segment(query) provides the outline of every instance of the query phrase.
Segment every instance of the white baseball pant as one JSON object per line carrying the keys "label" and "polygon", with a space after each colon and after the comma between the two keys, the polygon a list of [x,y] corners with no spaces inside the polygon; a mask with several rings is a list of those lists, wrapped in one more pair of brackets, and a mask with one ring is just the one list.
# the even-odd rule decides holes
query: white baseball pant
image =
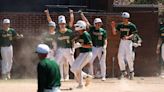
{"label": "white baseball pant", "polygon": [[[162,61],[164,61],[164,44],[162,44],[161,49],[161,53]],[[163,68],[163,66],[161,72],[161,77],[163,77],[164,73]]]}
{"label": "white baseball pant", "polygon": [[135,52],[135,51],[133,51],[133,62],[135,59],[135,55],[136,57]]}
{"label": "white baseball pant", "polygon": [[51,89],[45,89],[44,92],[61,92],[60,88],[58,87],[54,87]]}
{"label": "white baseball pant", "polygon": [[85,53],[80,53],[78,57],[76,59],[72,65],[71,70],[74,74],[78,83],[80,84],[78,85],[83,85],[83,78],[85,77],[86,73],[85,73],[81,70],[89,63],[92,58],[92,52],[87,52]]}
{"label": "white baseball pant", "polygon": [[1,51],[2,61],[2,74],[6,74],[10,73],[12,67],[13,59],[13,46],[12,45],[8,47],[1,47]]}
{"label": "white baseball pant", "polygon": [[[71,66],[74,61],[74,57],[73,52],[71,48],[60,48],[58,49],[57,49],[56,53],[55,58],[60,67],[61,79],[64,79],[64,75],[65,73],[65,77],[68,78],[69,78],[69,66],[70,65]],[[68,62],[69,64],[68,66]],[[64,66],[66,67],[63,67]]]}
{"label": "white baseball pant", "polygon": [[130,40],[123,40],[121,39],[118,52],[118,60],[119,66],[121,71],[125,71],[126,70],[126,66],[125,62],[126,60],[130,71],[131,72],[135,71],[134,70],[134,61],[133,63],[134,59],[134,54],[132,50],[132,41]]}
{"label": "white baseball pant", "polygon": [[164,61],[164,44],[162,44],[161,51],[161,56]]}
{"label": "white baseball pant", "polygon": [[105,52],[103,47],[94,47],[93,46],[92,51],[93,56],[90,62],[90,66],[89,73],[92,75],[94,75],[93,68],[93,64],[96,57],[98,57],[101,71],[101,77],[105,78],[106,76],[106,49]]}

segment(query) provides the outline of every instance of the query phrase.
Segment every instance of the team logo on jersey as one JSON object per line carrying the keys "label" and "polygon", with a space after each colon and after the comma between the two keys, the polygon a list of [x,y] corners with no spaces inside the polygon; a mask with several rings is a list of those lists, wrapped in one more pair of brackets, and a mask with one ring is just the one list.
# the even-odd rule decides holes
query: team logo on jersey
{"label": "team logo on jersey", "polygon": [[93,32],[93,35],[100,36],[104,34],[100,32]]}
{"label": "team logo on jersey", "polygon": [[130,31],[130,29],[128,28],[121,28],[120,31]]}
{"label": "team logo on jersey", "polygon": [[11,42],[12,38],[12,34],[2,34],[2,37],[5,38],[9,39]]}
{"label": "team logo on jersey", "polygon": [[46,41],[52,41],[54,39],[52,38],[48,37],[50,38],[45,38]]}
{"label": "team logo on jersey", "polygon": [[71,38],[68,36],[62,36],[57,38],[59,39],[57,40],[69,40]]}
{"label": "team logo on jersey", "polygon": [[10,34],[2,34],[2,38],[3,37],[5,38],[13,35]]}

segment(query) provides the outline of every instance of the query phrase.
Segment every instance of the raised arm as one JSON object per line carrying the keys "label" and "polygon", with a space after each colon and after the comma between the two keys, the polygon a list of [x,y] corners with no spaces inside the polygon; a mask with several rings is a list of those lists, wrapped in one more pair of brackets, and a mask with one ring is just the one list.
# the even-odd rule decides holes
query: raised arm
{"label": "raised arm", "polygon": [[49,11],[47,8],[44,12],[45,12],[47,19],[48,22],[51,22],[52,20],[50,16]]}
{"label": "raised arm", "polygon": [[79,11],[80,14],[83,21],[85,21],[88,27],[91,25],[88,20],[85,16],[83,12],[81,11]]}
{"label": "raised arm", "polygon": [[115,21],[112,21],[111,24],[112,29],[112,33],[113,35],[117,35],[117,31],[116,33],[117,29],[116,31],[116,25]]}
{"label": "raised arm", "polygon": [[73,10],[69,9],[70,16],[69,27],[71,27],[72,29],[74,22],[74,17]]}

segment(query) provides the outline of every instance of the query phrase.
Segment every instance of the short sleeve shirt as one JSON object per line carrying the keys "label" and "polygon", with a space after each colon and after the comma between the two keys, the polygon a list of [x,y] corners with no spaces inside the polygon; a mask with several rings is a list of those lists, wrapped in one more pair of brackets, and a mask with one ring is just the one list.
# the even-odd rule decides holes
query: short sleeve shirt
{"label": "short sleeve shirt", "polygon": [[98,30],[95,29],[95,27],[91,26],[89,32],[91,36],[93,44],[93,46],[104,46],[105,42],[106,38],[107,40],[107,35],[106,30],[105,30],[102,28],[101,28]]}
{"label": "short sleeve shirt", "polygon": [[12,45],[13,38],[14,39],[17,35],[17,34],[15,30],[11,28],[9,28],[8,31],[4,31],[3,29],[0,29],[0,46],[8,46]]}
{"label": "short sleeve shirt", "polygon": [[116,30],[119,31],[120,31],[120,38],[123,38],[125,36],[131,36],[129,35],[137,33],[137,29],[135,25],[134,24],[130,22],[128,25],[124,25],[123,23],[119,23],[116,27]]}

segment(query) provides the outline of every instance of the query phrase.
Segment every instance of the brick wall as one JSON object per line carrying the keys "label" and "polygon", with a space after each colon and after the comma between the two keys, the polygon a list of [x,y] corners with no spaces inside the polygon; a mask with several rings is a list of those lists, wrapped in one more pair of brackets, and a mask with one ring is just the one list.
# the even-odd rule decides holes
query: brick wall
{"label": "brick wall", "polygon": [[[47,27],[47,23],[45,15],[42,13],[17,13],[7,12],[5,13],[0,13],[0,27],[2,24],[2,20],[3,18],[7,18],[11,19],[11,24],[12,28],[16,29],[18,32],[24,34],[25,38],[20,40],[16,40],[14,43],[14,62],[12,71],[12,75],[16,78],[35,77],[36,73],[37,57],[35,53],[34,52],[36,47],[40,40],[41,34],[48,29]],[[157,34],[156,15],[151,13],[142,13],[138,13],[132,14],[132,20],[137,26],[139,31],[143,38],[143,45],[142,47],[137,49],[137,54],[135,64],[136,71],[136,75],[141,76],[146,76],[155,75],[158,71],[158,63],[156,60],[156,56],[155,51],[157,40]],[[107,29],[108,35],[108,39],[107,60],[107,76],[111,76],[112,72],[112,57],[115,57],[115,69],[114,67],[115,72],[115,76],[118,76],[119,70],[117,60],[117,54],[119,43],[119,36],[113,36],[111,33],[111,28],[109,23],[113,20],[115,20],[118,22],[120,21],[120,17],[118,15],[120,14],[116,14],[112,13],[110,14],[96,13],[87,13],[86,16],[90,21],[92,23],[94,18],[97,17],[101,17],[104,23],[104,28]],[[51,14],[53,20],[57,23],[57,16],[60,14],[54,13]],[[80,19],[80,15],[79,14],[75,14],[75,18],[76,20]],[[69,21],[69,17],[67,13],[60,13],[66,15],[66,17]]]}

